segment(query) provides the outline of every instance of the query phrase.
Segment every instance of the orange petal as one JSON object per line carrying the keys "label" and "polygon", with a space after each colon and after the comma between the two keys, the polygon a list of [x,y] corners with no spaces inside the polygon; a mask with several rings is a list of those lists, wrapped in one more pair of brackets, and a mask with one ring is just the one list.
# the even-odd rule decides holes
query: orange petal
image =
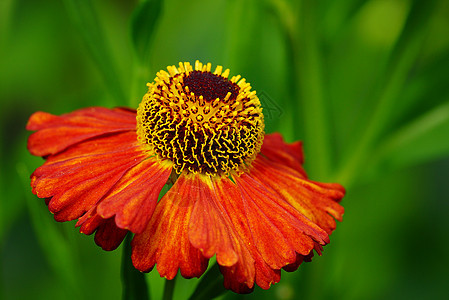
{"label": "orange petal", "polygon": [[261,153],[270,160],[287,166],[299,172],[303,175],[304,179],[308,177],[305,171],[302,166],[304,162],[304,156],[303,151],[302,142],[298,141],[290,144],[285,143],[280,133],[274,133],[265,135],[263,144],[261,148]]}
{"label": "orange petal", "polygon": [[296,259],[296,253],[307,255],[314,248],[314,243],[325,244],[329,241],[326,233],[314,223],[309,220],[282,199],[274,195],[261,184],[246,174],[242,174],[239,176],[234,176],[234,179],[241,191],[243,202],[246,209],[247,219],[254,239],[255,245],[266,263],[273,269],[279,269],[289,264],[293,263]]}
{"label": "orange petal", "polygon": [[107,194],[98,206],[98,211],[101,216],[106,219],[115,216],[115,221],[118,227],[129,230],[135,233],[141,233],[146,227],[154,211],[161,190],[166,183],[171,172],[172,167],[171,164],[161,162],[155,159],[150,158],[142,162],[128,171],[116,184],[114,188]]}
{"label": "orange petal", "polygon": [[[198,187],[189,195],[197,199],[190,221],[189,230],[189,238],[193,246],[201,250],[207,258],[217,253],[217,261],[224,276],[224,283],[225,287],[239,293],[246,293],[252,290],[255,282],[261,287],[266,289],[280,280],[280,269],[297,261],[297,252],[308,256],[317,241],[323,244],[327,241],[327,234],[287,204],[281,205],[282,201],[274,197],[257,182],[247,176],[243,175],[234,178],[236,185],[227,177],[214,178],[198,175],[197,179],[191,178],[191,185]],[[238,260],[233,263],[235,254]]]}
{"label": "orange petal", "polygon": [[261,287],[267,289],[271,284],[280,281],[280,271],[272,269],[264,260],[257,249],[255,239],[258,236],[254,236],[249,224],[247,215],[251,213],[247,209],[242,197],[241,192],[234,183],[226,177],[222,177],[213,181],[216,201],[220,210],[220,214],[229,218],[227,225],[229,231],[234,232],[235,244],[239,245],[239,261],[234,265],[229,267],[221,266],[220,268],[224,276],[224,283],[225,287],[239,293],[246,293],[252,290],[255,282]]}
{"label": "orange petal", "polygon": [[208,260],[203,256],[199,250],[194,248],[190,243],[188,237],[188,228],[194,205],[197,199],[192,197],[192,192],[196,187],[192,186],[192,181],[190,176],[181,175],[173,186],[157,204],[153,215],[144,232],[140,234],[136,234],[132,242],[132,260],[134,265],[138,270],[146,272],[151,271],[156,263],[158,271],[162,277],[169,279],[173,279],[179,268],[182,276],[188,278],[201,276],[207,268]]}
{"label": "orange petal", "polygon": [[87,156],[101,155],[105,153],[112,153],[121,151],[124,149],[130,149],[138,147],[136,131],[128,131],[107,135],[101,136],[94,138],[75,144],[59,153],[46,157],[46,164],[54,163],[61,161],[65,161],[69,159]]}
{"label": "orange petal", "polygon": [[[31,177],[33,192],[40,198],[52,198],[49,203],[49,210],[55,214],[55,219],[59,221],[66,221],[75,219],[79,217],[97,203],[123,175],[130,168],[145,159],[146,154],[135,144],[129,142],[135,138],[135,133],[125,133],[117,136],[107,136],[76,145],[61,154],[53,156],[33,173]],[[91,155],[86,151],[98,144],[98,150]],[[109,152],[102,153],[101,148]],[[116,148],[111,151],[113,144]]]}
{"label": "orange petal", "polygon": [[194,247],[200,249],[204,256],[209,258],[216,254],[217,261],[225,277],[225,287],[233,290],[237,292],[241,292],[253,289],[255,274],[254,257],[249,250],[245,241],[240,235],[236,226],[242,226],[245,228],[240,231],[246,230],[247,236],[251,235],[248,230],[248,226],[243,225],[245,218],[241,210],[235,210],[225,205],[231,205],[232,202],[239,203],[240,195],[238,190],[234,184],[226,177],[216,178],[213,179],[208,176],[198,175],[191,178],[191,197],[197,199],[190,219],[189,230],[189,239]]}
{"label": "orange petal", "polygon": [[335,229],[336,223],[333,217],[340,221],[344,212],[344,208],[337,203],[345,194],[344,188],[338,184],[332,184],[320,183],[304,179],[300,173],[294,171],[290,168],[274,162],[260,156],[258,156],[251,166],[253,167],[249,173],[250,176],[255,179],[274,193],[279,195],[288,203],[298,211],[329,234]]}
{"label": "orange petal", "polygon": [[36,112],[30,118],[26,127],[29,130],[38,130],[30,136],[28,140],[28,148],[31,154],[38,156],[46,156],[51,154],[55,154],[81,141],[94,137],[110,133],[135,130],[136,124],[136,112],[124,109],[109,109],[98,107],[92,107],[59,116],[55,116],[44,112]]}
{"label": "orange petal", "polygon": [[189,228],[189,240],[195,248],[201,249],[203,255],[209,258],[216,254],[219,265],[224,266],[233,266],[238,260],[238,256],[235,249],[235,241],[236,237],[231,226],[233,226],[228,216],[223,213],[223,209],[217,200],[212,188],[212,181],[208,176],[198,175],[192,177],[190,184],[191,188],[190,197],[196,200],[190,221]]}
{"label": "orange petal", "polygon": [[[263,202],[260,198],[268,196],[251,190],[253,197],[248,196],[247,185],[253,186],[259,184],[250,178],[239,178],[239,180],[252,182],[235,185],[228,177],[212,178],[203,176],[195,182],[199,187],[199,191],[193,194],[198,198],[191,219],[189,229],[189,238],[192,244],[203,252],[208,257],[216,253],[217,261],[224,276],[224,283],[225,287],[239,293],[249,293],[253,288],[255,283],[264,289],[268,289],[270,285],[280,280],[280,268],[295,262],[297,257],[296,250],[308,254],[313,248],[315,241],[302,233],[318,231],[316,239],[322,243],[326,243],[319,237],[327,238],[326,234],[315,225],[311,224],[314,229],[302,228],[301,233],[294,229],[288,229],[290,224],[281,226],[271,219],[276,215],[287,220],[294,227],[298,227],[298,221],[288,219],[289,212],[281,207],[273,209],[275,205],[269,208],[273,213],[258,206]],[[230,257],[237,253],[238,261],[230,266],[221,260],[220,256],[226,256],[225,251]],[[272,196],[264,201],[268,203],[274,202]],[[291,238],[299,240],[299,242],[288,243]],[[302,216],[305,222],[310,222]],[[263,190],[263,186],[258,188]],[[293,209],[294,213],[299,214]]]}

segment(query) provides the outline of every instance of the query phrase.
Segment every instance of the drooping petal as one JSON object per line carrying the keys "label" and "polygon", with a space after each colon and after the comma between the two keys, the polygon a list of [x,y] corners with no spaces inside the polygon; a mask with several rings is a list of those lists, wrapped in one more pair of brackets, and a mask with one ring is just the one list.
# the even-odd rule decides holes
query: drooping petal
{"label": "drooping petal", "polygon": [[183,277],[188,278],[201,276],[207,268],[208,259],[203,256],[200,251],[192,246],[188,238],[188,228],[193,209],[196,199],[193,191],[198,188],[192,185],[192,176],[181,175],[173,186],[162,198],[157,204],[152,217],[145,230],[140,234],[136,234],[132,242],[132,260],[135,267],[139,270],[145,272],[149,272],[157,263],[157,269],[160,275],[168,279],[173,279],[179,268]]}
{"label": "drooping petal", "polygon": [[336,225],[335,218],[341,222],[344,209],[338,203],[345,194],[344,188],[338,184],[332,184],[320,183],[303,178],[302,174],[276,162],[274,162],[263,157],[259,156],[253,163],[249,175],[257,181],[281,197],[298,211],[327,232],[329,234],[335,229]]}
{"label": "drooping petal", "polygon": [[95,238],[94,239],[96,244],[100,246],[103,250],[110,251],[115,250],[122,242],[128,232],[128,231],[117,227],[115,222],[113,218],[111,218],[104,220],[104,223],[99,226],[95,234]]}
{"label": "drooping petal", "polygon": [[255,245],[254,236],[249,225],[246,208],[239,189],[233,182],[226,177],[222,177],[213,181],[215,198],[220,208],[220,214],[225,215],[231,220],[228,223],[228,230],[233,230],[242,250],[238,262],[234,265],[229,267],[223,266],[220,268],[224,276],[224,283],[225,287],[239,293],[247,293],[252,291],[255,282],[262,288],[266,289],[273,283],[280,281],[280,270],[274,270],[265,262]]}
{"label": "drooping petal", "polygon": [[93,107],[78,110],[74,112],[58,116],[53,115],[43,112],[36,112],[30,118],[26,127],[29,130],[38,130],[30,136],[28,140],[28,148],[31,154],[38,156],[46,156],[60,152],[70,146],[87,139],[98,136],[111,133],[135,130],[136,124],[136,112],[131,110],[118,108],[114,109],[110,109],[99,107]]}
{"label": "drooping petal", "polygon": [[[232,280],[228,281],[225,275],[225,286],[240,292],[244,290],[253,288],[255,274],[254,259],[245,242],[239,234],[236,227],[238,224],[234,224],[233,221],[240,218],[243,225],[246,217],[239,211],[228,210],[224,205],[231,205],[231,201],[239,202],[239,192],[229,179],[225,177],[212,179],[208,176],[203,176],[199,175],[192,178],[192,186],[196,188],[192,190],[193,196],[197,199],[190,219],[189,230],[189,239],[194,247],[200,249],[204,256],[210,257],[216,254],[217,262],[221,267],[222,273],[232,274]],[[247,226],[243,229],[250,236]],[[226,194],[223,193],[222,188],[226,188]],[[242,282],[247,286],[243,289]]]}
{"label": "drooping petal", "polygon": [[[224,276],[225,287],[239,293],[251,292],[255,282],[262,288],[266,289],[280,280],[280,268],[295,263],[297,259],[297,253],[308,255],[313,249],[315,243],[325,244],[328,240],[327,234],[321,229],[299,213],[291,206],[278,199],[257,182],[244,174],[239,176],[234,176],[235,184],[225,176],[214,178],[203,176],[195,182],[199,190],[193,193],[197,198],[189,227],[189,238],[193,246],[199,249],[208,257],[216,253],[217,261]],[[237,254],[237,261],[232,265],[219,257],[232,257]]]}
{"label": "drooping petal", "polygon": [[192,178],[191,186],[195,187],[191,192],[191,197],[196,200],[189,225],[189,239],[194,247],[202,250],[203,255],[209,258],[216,254],[218,263],[222,266],[233,266],[238,260],[238,256],[234,247],[236,237],[232,229],[229,217],[220,213],[223,209],[219,208],[212,189],[212,182],[208,176],[197,175]]}
{"label": "drooping petal", "polygon": [[80,232],[89,235],[95,233],[95,237],[94,239],[97,245],[99,245],[102,249],[107,251],[111,251],[117,248],[121,243],[126,235],[128,231],[117,227],[115,223],[114,218],[105,219],[98,215],[95,207],[91,209],[79,219],[76,225],[78,228],[80,225]]}
{"label": "drooping petal", "polygon": [[296,259],[296,253],[304,255],[308,255],[313,248],[315,241],[323,245],[329,242],[328,234],[282,199],[273,194],[261,184],[246,174],[233,177],[241,191],[249,225],[254,238],[255,245],[265,261],[272,269],[279,269],[289,264],[293,263]]}
{"label": "drooping petal", "polygon": [[141,233],[146,227],[153,213],[161,190],[166,183],[171,172],[172,167],[171,163],[161,162],[155,159],[149,158],[130,169],[117,183],[114,188],[107,194],[98,206],[98,213],[105,219],[115,216],[115,221],[118,227],[129,230],[135,233]]}
{"label": "drooping petal", "polygon": [[302,166],[304,163],[304,157],[302,143],[301,141],[297,141],[289,144],[284,141],[282,136],[278,133],[266,134],[261,148],[261,153],[270,160],[287,166],[299,172],[305,178],[307,178],[307,174]]}
{"label": "drooping petal", "polygon": [[[45,164],[37,169],[31,176],[33,192],[40,198],[51,198],[49,205],[50,211],[55,214],[55,219],[59,221],[69,221],[77,218],[90,209],[114,186],[127,170],[141,162],[147,156],[141,148],[136,143],[136,135],[133,131],[110,136],[106,136],[74,145],[64,152],[50,157]],[[90,152],[95,146],[97,150]]]}
{"label": "drooping petal", "polygon": [[310,262],[315,252],[311,251],[308,256],[307,254],[306,256],[299,254],[297,254],[297,257],[295,262],[284,267],[282,269],[288,272],[292,272],[298,269],[298,268],[304,261],[309,262]]}

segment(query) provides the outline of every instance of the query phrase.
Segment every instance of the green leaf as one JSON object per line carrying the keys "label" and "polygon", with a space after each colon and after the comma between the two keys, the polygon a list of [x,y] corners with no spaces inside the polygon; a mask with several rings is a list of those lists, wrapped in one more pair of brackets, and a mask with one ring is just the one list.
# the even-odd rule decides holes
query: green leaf
{"label": "green leaf", "polygon": [[123,299],[128,300],[146,299],[150,299],[146,282],[145,275],[134,267],[132,263],[131,256],[131,246],[132,234],[128,233],[125,239],[123,252],[122,257],[122,269],[123,291]]}
{"label": "green leaf", "polygon": [[151,61],[151,48],[158,21],[162,11],[162,0],[148,0],[140,3],[134,12],[131,21],[131,38],[136,58],[133,69],[133,77],[129,105],[133,107],[137,105],[146,89],[145,83],[153,76],[150,65]]}
{"label": "green leaf", "polygon": [[213,299],[227,292],[223,285],[223,277],[220,271],[217,263],[215,263],[207,272],[201,279],[195,290],[191,296],[190,296],[189,300],[202,300]]}
{"label": "green leaf", "polygon": [[380,90],[375,94],[377,105],[356,147],[352,147],[346,151],[347,155],[345,164],[341,167],[333,180],[343,183],[346,187],[350,186],[365,168],[365,162],[369,160],[376,143],[384,132],[388,124],[390,124],[393,116],[392,112],[394,107],[405,87],[406,81],[418,57],[423,46],[423,42],[426,36],[429,25],[430,16],[435,7],[435,1],[424,2],[416,0],[412,2],[405,25],[392,50],[384,73],[383,80],[380,86]]}
{"label": "green leaf", "polygon": [[162,0],[148,0],[139,4],[139,5],[135,10],[132,18],[131,29],[131,36],[133,45],[137,56],[140,61],[140,63],[146,65],[149,61],[150,51],[151,45],[155,31],[156,26],[162,11]]}
{"label": "green leaf", "polygon": [[[81,273],[77,266],[79,266],[75,258],[74,247],[70,246],[68,242],[57,228],[57,224],[52,217],[45,206],[43,199],[38,199],[30,192],[25,194],[33,227],[39,243],[48,262],[56,274],[58,279],[63,286],[67,294],[65,298],[72,299],[83,299],[82,284],[80,283]],[[29,190],[29,176],[30,172],[24,163],[19,163],[16,168],[19,175],[22,180],[23,188]]]}
{"label": "green leaf", "polygon": [[378,161],[382,159],[391,167],[401,167],[423,162],[445,156],[449,155],[449,140],[448,136],[449,130],[449,101],[439,106],[422,115],[398,130],[387,138],[375,157]]}
{"label": "green leaf", "polygon": [[115,62],[110,51],[110,47],[106,41],[105,34],[100,25],[97,14],[92,1],[88,0],[79,1],[75,0],[65,0],[66,7],[73,22],[78,29],[91,55],[104,79],[107,89],[115,99],[115,101],[120,105],[124,105],[126,98]]}
{"label": "green leaf", "polygon": [[13,14],[14,1],[12,0],[2,0],[4,1],[0,1],[0,42],[4,42],[9,37],[10,27],[10,22],[12,18]]}
{"label": "green leaf", "polygon": [[296,76],[296,81],[294,85],[298,91],[296,101],[301,108],[305,131],[306,150],[310,158],[308,164],[311,176],[325,180],[330,173],[332,157],[333,157],[331,142],[332,130],[330,126],[328,104],[326,95],[327,87],[324,80],[325,69],[324,68],[324,54],[320,47],[322,42],[318,27],[320,22],[318,5],[312,1],[302,1],[299,20],[297,25],[299,29],[297,40],[293,45],[294,65]]}

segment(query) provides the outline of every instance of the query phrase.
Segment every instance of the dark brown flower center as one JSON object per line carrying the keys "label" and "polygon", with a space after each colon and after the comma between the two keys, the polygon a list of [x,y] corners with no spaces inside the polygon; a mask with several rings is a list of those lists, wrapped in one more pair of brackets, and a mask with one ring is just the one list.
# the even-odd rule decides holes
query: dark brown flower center
{"label": "dark brown flower center", "polygon": [[239,88],[237,84],[230,81],[226,78],[220,76],[209,72],[194,71],[184,78],[183,85],[188,86],[190,91],[197,95],[202,95],[205,101],[210,102],[218,98],[220,99],[224,99],[229,91],[231,94],[229,98],[230,101],[235,100],[239,92]]}

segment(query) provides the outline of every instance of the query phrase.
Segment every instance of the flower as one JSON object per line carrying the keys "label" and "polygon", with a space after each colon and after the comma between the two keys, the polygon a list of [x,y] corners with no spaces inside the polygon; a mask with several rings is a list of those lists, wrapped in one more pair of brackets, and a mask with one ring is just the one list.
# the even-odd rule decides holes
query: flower
{"label": "flower", "polygon": [[[281,269],[293,272],[304,261],[310,261],[314,249],[319,255],[336,225],[334,218],[341,221],[344,208],[338,204],[345,192],[341,185],[316,182],[308,179],[303,167],[302,143],[286,144],[279,133],[264,135],[264,121],[260,101],[248,82],[239,76],[228,77],[230,71],[219,66],[212,72],[210,63],[204,65],[197,61],[194,68],[188,63],[168,67],[168,72],[160,71],[137,109],[90,107],[59,116],[37,111],[30,118],[26,129],[35,131],[28,139],[28,149],[34,155],[44,157],[47,161],[31,175],[32,192],[45,200],[56,221],[76,220],[82,234],[95,234],[95,242],[106,250],[112,250],[119,246],[128,231],[135,233],[132,243],[132,261],[137,270],[148,272],[156,265],[161,276],[171,279],[179,272],[186,278],[199,277],[205,272],[209,259],[215,255],[224,277],[224,286],[238,293],[250,292],[256,284],[265,290],[280,280]],[[174,184],[158,202],[159,193],[167,183]]]}

